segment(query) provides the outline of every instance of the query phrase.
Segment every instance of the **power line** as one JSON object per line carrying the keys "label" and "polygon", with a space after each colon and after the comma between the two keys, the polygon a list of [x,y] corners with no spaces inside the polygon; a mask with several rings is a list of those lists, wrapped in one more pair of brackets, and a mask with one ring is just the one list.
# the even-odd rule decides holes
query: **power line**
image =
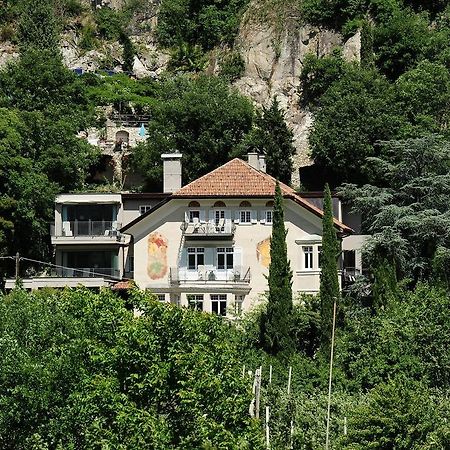
{"label": "power line", "polygon": [[[41,264],[52,268],[70,270],[79,273],[84,274],[86,270],[82,269],[58,265],[47,262],[33,259],[19,256],[18,261],[26,261]],[[105,278],[109,278],[113,280],[118,280],[131,281],[133,279],[116,277],[102,273],[97,272],[89,272],[90,275],[94,275]],[[15,256],[6,256],[4,257],[0,257],[0,259],[8,259],[15,260],[18,258]]]}

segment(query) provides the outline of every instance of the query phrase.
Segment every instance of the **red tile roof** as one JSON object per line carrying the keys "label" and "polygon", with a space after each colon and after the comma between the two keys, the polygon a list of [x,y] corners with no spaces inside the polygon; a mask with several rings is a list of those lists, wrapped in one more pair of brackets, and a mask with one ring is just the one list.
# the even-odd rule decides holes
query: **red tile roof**
{"label": "red tile roof", "polygon": [[[273,197],[275,192],[276,179],[266,173],[257,170],[239,158],[235,158],[227,163],[188,184],[172,194],[172,198],[182,197],[184,198],[203,197]],[[292,188],[280,182],[280,186],[284,197],[289,198],[310,211],[319,216],[323,215],[323,211],[302,197]],[[335,219],[335,224],[344,231],[353,231],[348,227]]]}
{"label": "red tile roof", "polygon": [[112,290],[126,290],[131,289],[134,287],[134,283],[132,281],[128,280],[129,281],[121,281],[116,283],[112,286]]}

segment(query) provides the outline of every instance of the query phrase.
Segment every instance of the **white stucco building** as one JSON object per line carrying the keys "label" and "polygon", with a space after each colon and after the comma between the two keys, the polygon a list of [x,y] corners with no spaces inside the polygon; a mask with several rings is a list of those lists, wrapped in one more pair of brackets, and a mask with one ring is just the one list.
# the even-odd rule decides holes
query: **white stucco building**
{"label": "white stucco building", "polygon": [[[51,241],[54,247],[54,266],[35,276],[23,280],[24,287],[29,289],[83,285],[92,288],[107,286],[126,289],[133,281],[140,289],[147,289],[158,295],[159,300],[192,307],[219,314],[224,314],[233,310],[249,309],[268,288],[266,278],[270,261],[270,238],[272,230],[272,211],[276,180],[265,172],[264,157],[249,153],[249,163],[236,158],[193,182],[182,187],[181,154],[163,154],[164,180],[164,193],[87,193],[59,195],[55,201],[55,220],[51,227]],[[320,256],[322,237],[322,193],[299,194],[288,186],[281,184],[283,196],[288,255],[292,268],[294,293],[315,293],[319,291],[320,277]],[[342,243],[341,272],[343,282],[352,281],[362,268],[361,249],[365,236],[353,232],[358,226],[359,220],[347,212],[338,197],[333,196],[333,205],[336,231]],[[14,280],[7,280],[6,288],[14,287]],[[351,223],[351,228],[342,222]]]}

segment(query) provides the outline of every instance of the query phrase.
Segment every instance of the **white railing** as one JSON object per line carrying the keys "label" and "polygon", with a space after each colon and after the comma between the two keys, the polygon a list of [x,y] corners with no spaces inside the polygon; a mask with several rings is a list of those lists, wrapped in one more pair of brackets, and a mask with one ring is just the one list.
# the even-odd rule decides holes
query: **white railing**
{"label": "white railing", "polygon": [[225,221],[213,222],[198,222],[200,221],[192,222],[183,222],[181,226],[182,231],[185,235],[200,236],[214,236],[233,235],[236,227],[234,223],[230,219]]}
{"label": "white railing", "polygon": [[170,267],[170,284],[191,283],[211,284],[216,283],[216,284],[229,283],[250,283],[250,267],[236,267],[232,269],[219,269],[216,267],[200,267],[196,270],[191,270],[184,267],[179,268],[175,267]]}

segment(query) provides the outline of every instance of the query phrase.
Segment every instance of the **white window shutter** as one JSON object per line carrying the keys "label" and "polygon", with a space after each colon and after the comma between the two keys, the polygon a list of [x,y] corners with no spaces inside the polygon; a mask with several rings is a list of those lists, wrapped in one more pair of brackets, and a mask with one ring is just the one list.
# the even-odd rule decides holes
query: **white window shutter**
{"label": "white window shutter", "polygon": [[233,256],[234,270],[241,271],[242,271],[242,248],[238,247],[234,247],[233,252]]}
{"label": "white window shutter", "polygon": [[235,210],[234,213],[234,223],[240,223],[240,212],[239,210]]}
{"label": "white window shutter", "polygon": [[185,216],[184,218],[185,222],[189,222],[189,210],[186,210],[184,216]]}
{"label": "white window shutter", "polygon": [[214,223],[215,219],[215,211],[212,209],[210,209],[209,212],[209,221],[210,223]]}
{"label": "white window shutter", "polygon": [[266,222],[266,212],[263,210],[261,210],[260,213],[261,214],[260,218],[260,222],[261,224],[265,224]]}
{"label": "white window shutter", "polygon": [[257,210],[252,210],[251,213],[251,220],[252,224],[256,224],[257,222]]}
{"label": "white window shutter", "polygon": [[231,210],[226,210],[225,213],[225,217],[226,221],[230,221],[231,219]]}
{"label": "white window shutter", "polygon": [[203,223],[205,223],[205,210],[200,210],[200,215],[199,213],[200,218],[200,222]]}

